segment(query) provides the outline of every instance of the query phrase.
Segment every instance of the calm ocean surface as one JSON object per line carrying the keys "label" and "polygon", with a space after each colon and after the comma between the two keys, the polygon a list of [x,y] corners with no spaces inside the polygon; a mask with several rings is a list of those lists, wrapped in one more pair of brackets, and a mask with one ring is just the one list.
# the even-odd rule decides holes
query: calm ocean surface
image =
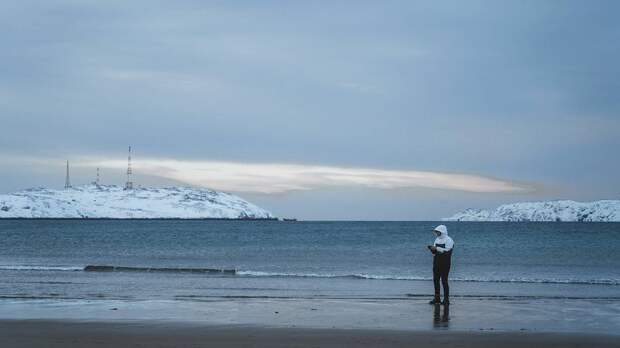
{"label": "calm ocean surface", "polygon": [[[435,239],[431,231],[438,222],[284,222],[262,221],[135,221],[103,220],[80,221],[64,220],[0,220],[0,297],[6,299],[171,299],[197,301],[213,298],[289,297],[312,298],[397,298],[427,296],[432,293],[432,257],[425,247]],[[446,223],[455,245],[451,275],[453,297],[557,298],[595,298],[620,299],[620,223],[460,223]],[[86,265],[134,267],[135,271],[93,272],[83,271]],[[185,272],[178,268],[213,269],[235,269],[235,274]],[[173,269],[164,272],[153,271],[153,267]]]}

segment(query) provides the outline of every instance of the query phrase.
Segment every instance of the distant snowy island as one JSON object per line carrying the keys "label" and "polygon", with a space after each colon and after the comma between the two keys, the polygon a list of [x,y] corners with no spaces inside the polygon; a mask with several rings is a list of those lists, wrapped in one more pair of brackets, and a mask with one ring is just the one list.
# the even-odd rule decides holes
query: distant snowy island
{"label": "distant snowy island", "polygon": [[502,205],[493,210],[467,209],[443,220],[448,221],[565,221],[569,222],[573,221],[584,222],[609,222],[620,221],[620,200],[605,200],[590,202],[579,202],[568,200],[558,200],[560,201],[532,202],[515,203]]}
{"label": "distant snowy island", "polygon": [[59,190],[42,188],[30,189],[14,193],[0,195],[0,218],[85,218],[138,219],[244,219],[276,219],[271,213],[234,195],[206,189],[183,187],[153,188],[139,188],[124,190],[121,186],[92,184]]}

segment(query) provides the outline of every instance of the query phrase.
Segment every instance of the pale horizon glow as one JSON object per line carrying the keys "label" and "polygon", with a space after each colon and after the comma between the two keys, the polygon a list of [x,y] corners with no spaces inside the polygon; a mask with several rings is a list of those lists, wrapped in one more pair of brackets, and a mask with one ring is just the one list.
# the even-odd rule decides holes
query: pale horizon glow
{"label": "pale horizon glow", "polygon": [[[503,180],[476,175],[410,170],[393,170],[314,165],[266,163],[243,163],[212,161],[185,161],[166,159],[142,159],[132,165],[136,172],[173,180],[192,185],[226,191],[271,194],[293,191],[310,190],[328,187],[361,187],[379,189],[425,188],[484,193],[518,192],[531,191],[530,187]],[[91,167],[114,168],[121,170],[127,166],[126,160],[101,160],[99,161],[77,161],[75,165],[79,167]]]}

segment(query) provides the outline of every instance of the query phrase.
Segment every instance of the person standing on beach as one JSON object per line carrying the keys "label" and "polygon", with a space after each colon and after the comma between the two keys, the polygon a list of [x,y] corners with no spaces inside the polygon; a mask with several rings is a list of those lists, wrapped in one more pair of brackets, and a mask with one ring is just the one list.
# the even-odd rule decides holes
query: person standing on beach
{"label": "person standing on beach", "polygon": [[[428,246],[428,249],[434,254],[433,263],[433,274],[434,290],[435,294],[433,299],[429,304],[440,304],[449,305],[449,293],[448,276],[451,265],[451,258],[454,245],[452,238],[448,236],[447,227],[444,225],[439,225],[434,230],[435,235],[437,236],[433,244]],[[444,301],[440,302],[440,279],[444,294]]]}

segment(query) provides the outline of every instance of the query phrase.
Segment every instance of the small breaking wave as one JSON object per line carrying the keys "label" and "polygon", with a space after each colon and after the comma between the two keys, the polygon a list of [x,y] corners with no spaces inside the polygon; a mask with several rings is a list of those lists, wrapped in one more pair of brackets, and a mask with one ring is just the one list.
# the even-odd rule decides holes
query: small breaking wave
{"label": "small breaking wave", "polygon": [[[307,278],[341,278],[356,279],[379,280],[425,281],[431,281],[432,277],[412,276],[371,275],[367,274],[342,274],[344,275],[332,274],[302,273],[303,274],[289,273],[280,273],[256,271],[237,271],[237,275],[255,277],[284,277]],[[529,283],[552,284],[572,284],[595,285],[620,285],[620,280],[616,279],[592,279],[588,280],[568,279],[548,279],[526,278],[500,279],[468,278],[450,277],[451,282],[452,281],[486,283]]]}
{"label": "small breaking wave", "polygon": [[0,270],[15,271],[83,271],[85,267],[75,266],[49,266],[27,265],[0,265]]}
{"label": "small breaking wave", "polygon": [[363,279],[386,280],[432,280],[432,278],[422,277],[409,277],[387,276],[376,275],[356,274],[330,274],[308,273],[282,273],[274,272],[252,271],[246,271],[238,270],[236,274],[241,276],[258,277],[283,277],[306,278],[328,278]]}
{"label": "small breaking wave", "polygon": [[[74,272],[78,271],[98,273],[117,272],[171,273],[187,273],[213,275],[222,275],[242,277],[253,277],[258,278],[262,277],[281,278],[325,278],[371,280],[416,281],[431,281],[432,277],[416,276],[382,275],[364,274],[340,274],[318,273],[292,273],[213,268],[186,268],[164,267],[134,267],[103,265],[71,266],[50,266],[28,265],[0,265],[0,271],[69,271]],[[620,286],[620,279],[557,279],[551,278],[545,279],[520,277],[522,278],[486,278],[464,277],[451,277],[450,281],[480,283],[513,283],[536,284],[561,284],[584,285],[603,285]]]}
{"label": "small breaking wave", "polygon": [[0,265],[0,270],[11,271],[70,271],[74,272],[78,271],[82,272],[145,272],[180,273],[222,274],[230,274],[234,275],[237,271],[234,269],[205,268],[177,268],[155,267],[130,267],[120,266],[98,265],[76,266],[50,266],[28,265]]}
{"label": "small breaking wave", "polygon": [[191,273],[214,274],[229,274],[234,275],[237,271],[234,269],[227,269],[205,268],[174,268],[152,267],[131,267],[109,266],[88,265],[82,269],[87,272],[151,272],[174,273]]}

